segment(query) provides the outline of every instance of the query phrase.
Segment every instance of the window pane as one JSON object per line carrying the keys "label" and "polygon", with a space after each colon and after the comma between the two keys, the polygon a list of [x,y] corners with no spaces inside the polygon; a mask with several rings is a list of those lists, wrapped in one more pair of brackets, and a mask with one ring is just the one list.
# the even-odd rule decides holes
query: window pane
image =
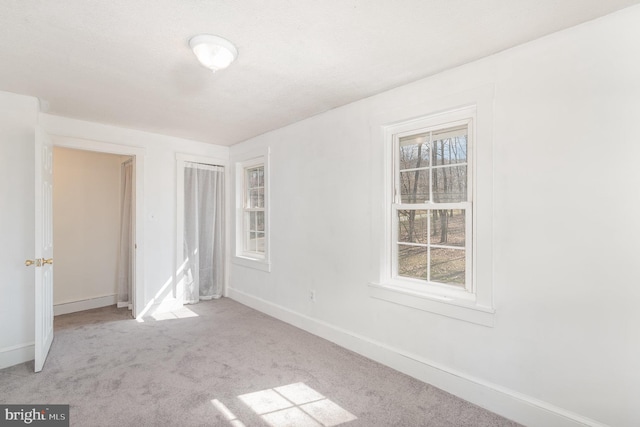
{"label": "window pane", "polygon": [[255,207],[260,207],[260,208],[264,207],[264,188],[261,188],[257,190],[257,206]]}
{"label": "window pane", "polygon": [[249,188],[264,187],[264,168],[262,165],[261,167],[248,169],[247,168],[246,173],[247,187]]}
{"label": "window pane", "polygon": [[433,210],[431,218],[431,231],[430,244],[436,244],[465,247],[465,210]]}
{"label": "window pane", "polygon": [[255,208],[257,205],[258,198],[257,191],[258,190],[249,190],[249,208]]}
{"label": "window pane", "polygon": [[418,246],[410,246],[399,244],[398,247],[398,276],[427,280],[427,248]]}
{"label": "window pane", "polygon": [[259,188],[257,189],[253,189],[249,190],[249,208],[260,208],[264,207],[264,190],[263,188]]}
{"label": "window pane", "polygon": [[254,212],[256,216],[256,231],[260,231],[264,232],[264,215],[265,215],[264,211],[257,211],[259,212]]}
{"label": "window pane", "polygon": [[429,167],[429,161],[430,152],[429,147],[429,134],[425,133],[401,138],[399,142],[399,162],[400,170],[422,167]]}
{"label": "window pane", "polygon": [[249,221],[247,225],[247,229],[250,231],[256,231],[256,225],[255,227],[256,221],[256,213],[258,212],[249,212]]}
{"label": "window pane", "polygon": [[437,203],[454,202],[458,202],[467,201],[467,165],[463,166],[456,166],[437,168],[433,168],[433,201]]}
{"label": "window pane", "polygon": [[451,249],[431,248],[430,281],[454,285],[459,285],[463,286],[465,283],[465,250]]}
{"label": "window pane", "polygon": [[467,128],[466,125],[462,127],[447,129],[433,133],[433,166],[450,164],[463,163],[467,162]]}
{"label": "window pane", "polygon": [[418,171],[400,172],[400,181],[401,203],[424,203],[429,201],[429,170],[416,170]]}
{"label": "window pane", "polygon": [[258,186],[263,187],[264,187],[264,167],[261,167],[257,170],[258,174]]}
{"label": "window pane", "polygon": [[256,186],[256,172],[254,169],[251,169],[247,170],[247,176],[248,188],[252,188]]}
{"label": "window pane", "polygon": [[428,241],[428,231],[429,211],[425,210],[398,210],[398,241],[402,242],[421,243],[426,244]]}

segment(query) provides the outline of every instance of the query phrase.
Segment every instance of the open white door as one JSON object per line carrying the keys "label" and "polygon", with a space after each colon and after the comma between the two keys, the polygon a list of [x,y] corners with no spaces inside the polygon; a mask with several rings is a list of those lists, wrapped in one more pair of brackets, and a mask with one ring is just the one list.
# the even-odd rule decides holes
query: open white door
{"label": "open white door", "polygon": [[53,147],[51,139],[40,127],[36,127],[35,144],[35,268],[35,371],[40,372],[43,368],[47,356],[52,343],[54,334],[53,327],[53,232],[52,191]]}

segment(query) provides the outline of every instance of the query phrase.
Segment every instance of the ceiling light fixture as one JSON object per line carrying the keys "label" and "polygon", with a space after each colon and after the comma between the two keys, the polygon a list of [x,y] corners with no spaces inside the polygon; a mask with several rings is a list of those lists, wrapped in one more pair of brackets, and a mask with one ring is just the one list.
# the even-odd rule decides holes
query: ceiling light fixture
{"label": "ceiling light fixture", "polygon": [[202,34],[192,37],[189,41],[189,45],[199,61],[203,66],[214,72],[221,69],[227,68],[236,58],[238,54],[237,48],[229,41],[221,37],[213,35]]}

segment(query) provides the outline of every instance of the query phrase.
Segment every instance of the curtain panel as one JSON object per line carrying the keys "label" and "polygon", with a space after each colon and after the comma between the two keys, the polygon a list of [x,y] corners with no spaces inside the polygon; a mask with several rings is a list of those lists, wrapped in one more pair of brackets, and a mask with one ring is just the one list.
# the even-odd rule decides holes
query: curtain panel
{"label": "curtain panel", "polygon": [[122,164],[121,187],[120,237],[119,242],[118,262],[117,285],[117,297],[118,307],[123,307],[127,306],[131,310],[131,293],[133,277],[133,268],[134,264],[133,260],[134,252],[132,248],[134,247],[133,236],[133,220],[132,216],[133,212],[132,200],[133,182],[133,160],[128,160]]}
{"label": "curtain panel", "polygon": [[200,301],[222,297],[224,276],[224,235],[223,231],[224,223],[224,167],[186,162],[184,172],[184,245],[183,252],[185,263],[185,274],[183,302],[188,305]]}

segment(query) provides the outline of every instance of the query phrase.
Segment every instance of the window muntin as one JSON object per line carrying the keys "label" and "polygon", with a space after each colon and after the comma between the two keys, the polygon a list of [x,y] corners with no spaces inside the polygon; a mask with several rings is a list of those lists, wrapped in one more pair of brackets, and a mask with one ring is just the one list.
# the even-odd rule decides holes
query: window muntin
{"label": "window muntin", "polygon": [[243,248],[243,252],[254,257],[264,257],[265,251],[265,175],[264,164],[244,168],[244,190],[243,213],[243,227],[244,231]]}
{"label": "window muntin", "polygon": [[461,121],[439,125],[424,129],[414,129],[393,136],[395,165],[394,172],[394,196],[392,206],[392,272],[393,278],[424,285],[435,285],[472,292],[471,269],[471,238],[472,210],[469,149],[471,145],[471,118]]}

